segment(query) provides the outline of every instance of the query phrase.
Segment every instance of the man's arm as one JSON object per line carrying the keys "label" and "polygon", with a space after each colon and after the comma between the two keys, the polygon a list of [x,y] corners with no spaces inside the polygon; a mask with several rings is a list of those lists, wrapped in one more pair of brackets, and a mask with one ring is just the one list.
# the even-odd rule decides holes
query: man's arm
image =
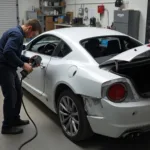
{"label": "man's arm", "polygon": [[21,60],[24,62],[29,63],[30,58],[23,55],[21,55]]}
{"label": "man's arm", "polygon": [[21,39],[19,34],[15,32],[14,32],[12,33],[11,33],[9,38],[4,48],[3,53],[5,57],[9,64],[15,67],[23,67],[24,63],[16,54],[20,47],[20,44],[19,44]]}

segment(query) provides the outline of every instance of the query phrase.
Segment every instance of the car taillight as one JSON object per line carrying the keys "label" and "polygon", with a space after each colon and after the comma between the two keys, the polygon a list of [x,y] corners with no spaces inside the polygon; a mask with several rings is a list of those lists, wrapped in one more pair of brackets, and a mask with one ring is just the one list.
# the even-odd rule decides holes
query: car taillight
{"label": "car taillight", "polygon": [[117,83],[112,85],[111,85],[108,90],[107,92],[107,96],[109,99],[110,100],[114,102],[119,102],[125,99],[127,92],[125,85],[121,83]]}

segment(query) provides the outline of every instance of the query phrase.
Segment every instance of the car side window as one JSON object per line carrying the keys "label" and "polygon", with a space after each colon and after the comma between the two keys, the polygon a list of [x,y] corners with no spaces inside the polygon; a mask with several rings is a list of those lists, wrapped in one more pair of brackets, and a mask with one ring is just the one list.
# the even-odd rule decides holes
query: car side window
{"label": "car side window", "polygon": [[64,42],[62,42],[59,47],[59,51],[57,55],[57,57],[61,57],[60,58],[64,57],[70,53],[72,51],[70,47]]}
{"label": "car side window", "polygon": [[45,35],[47,36],[43,36],[37,39],[34,40],[36,41],[33,41],[29,49],[29,50],[33,52],[47,55],[51,56],[54,51],[59,43],[60,43],[61,40],[57,37],[50,35]]}

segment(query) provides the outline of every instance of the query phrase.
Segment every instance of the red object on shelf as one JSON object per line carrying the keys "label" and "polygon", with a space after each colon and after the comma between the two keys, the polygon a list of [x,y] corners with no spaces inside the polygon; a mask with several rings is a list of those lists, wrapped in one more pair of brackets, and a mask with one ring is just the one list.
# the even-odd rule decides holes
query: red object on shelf
{"label": "red object on shelf", "polygon": [[103,14],[105,10],[105,9],[104,5],[99,5],[98,8],[98,13]]}

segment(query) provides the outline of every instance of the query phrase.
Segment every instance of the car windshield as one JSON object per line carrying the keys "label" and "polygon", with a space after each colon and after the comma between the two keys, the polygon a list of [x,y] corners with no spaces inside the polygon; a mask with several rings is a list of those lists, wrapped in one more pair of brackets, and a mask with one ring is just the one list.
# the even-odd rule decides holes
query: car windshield
{"label": "car windshield", "polygon": [[118,54],[133,48],[143,45],[143,44],[127,36],[105,36],[101,37],[95,37],[83,40],[80,42],[81,44],[91,55],[98,63],[101,63],[113,57]]}

